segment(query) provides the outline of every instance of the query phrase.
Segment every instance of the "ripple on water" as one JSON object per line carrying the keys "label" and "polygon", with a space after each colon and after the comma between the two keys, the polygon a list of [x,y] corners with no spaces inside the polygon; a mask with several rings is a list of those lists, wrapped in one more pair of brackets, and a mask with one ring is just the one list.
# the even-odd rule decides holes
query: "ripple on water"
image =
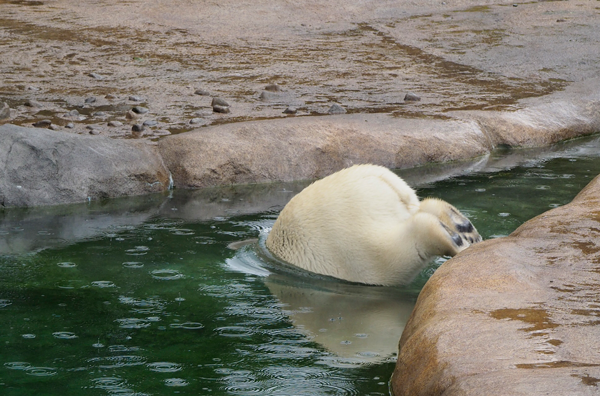
{"label": "ripple on water", "polygon": [[28,375],[39,377],[44,377],[53,376],[57,374],[57,370],[56,368],[48,367],[31,367],[27,369],[26,368],[25,373]]}
{"label": "ripple on water", "polygon": [[253,332],[250,328],[242,326],[227,326],[225,327],[221,327],[214,330],[221,336],[235,338],[252,337]]}
{"label": "ripple on water", "polygon": [[119,355],[121,356],[99,357],[93,358],[86,360],[92,364],[96,364],[98,368],[107,369],[135,366],[144,365],[146,364],[146,358],[142,356],[130,355]]}
{"label": "ripple on water", "polygon": [[32,367],[30,363],[26,362],[8,362],[3,364],[7,369],[16,370],[25,370],[31,367]]}
{"label": "ripple on water", "polygon": [[117,319],[116,322],[119,323],[119,327],[126,329],[137,329],[146,328],[150,326],[151,325],[150,321],[146,319],[132,318],[123,318],[121,319]]}
{"label": "ripple on water", "polygon": [[84,284],[84,282],[80,280],[62,280],[55,283],[55,286],[59,288],[60,289],[74,289],[77,287],[82,287]]}
{"label": "ripple on water", "polygon": [[136,246],[135,248],[131,249],[127,249],[126,252],[127,255],[145,255],[150,249],[149,247],[145,246]]}
{"label": "ripple on water", "polygon": [[92,286],[102,288],[112,288],[117,286],[111,281],[94,281],[90,283]]}
{"label": "ripple on water", "polygon": [[126,262],[123,262],[122,265],[123,267],[128,268],[140,268],[144,267],[144,264],[140,262],[130,261]]}
{"label": "ripple on water", "polygon": [[29,333],[27,334],[22,334],[22,338],[27,339],[32,339],[36,338],[36,335],[34,334]]}
{"label": "ripple on water", "polygon": [[56,332],[52,333],[53,336],[58,339],[64,339],[66,340],[71,339],[75,339],[79,337],[74,333],[72,332],[62,331],[60,332]]}
{"label": "ripple on water", "polygon": [[170,373],[180,371],[182,370],[182,366],[180,364],[168,362],[153,362],[155,363],[151,363],[147,364],[147,366],[150,371],[164,373]]}
{"label": "ripple on water", "polygon": [[0,308],[4,308],[10,305],[12,305],[12,301],[7,299],[0,299]]}
{"label": "ripple on water", "polygon": [[180,328],[188,330],[199,330],[205,328],[203,327],[205,326],[198,322],[186,322],[182,323],[174,323],[170,324],[171,329],[172,328]]}
{"label": "ripple on water", "polygon": [[77,264],[73,262],[64,261],[66,262],[61,262],[57,263],[57,267],[58,266],[62,268],[72,268],[77,266]]}
{"label": "ripple on water", "polygon": [[127,387],[127,382],[119,377],[103,377],[99,378],[91,379],[94,385],[93,387],[97,389],[101,389],[108,392],[109,394],[130,395],[139,395],[138,393],[134,393],[133,390]]}
{"label": "ripple on water", "polygon": [[159,280],[175,280],[180,279],[184,277],[184,275],[180,273],[180,271],[169,269],[157,269],[159,270],[154,270],[150,273],[152,277],[153,278]]}
{"label": "ripple on water", "polygon": [[186,380],[179,378],[168,378],[170,379],[165,379],[164,382],[166,386],[175,387],[181,387],[189,385],[189,384]]}
{"label": "ripple on water", "polygon": [[188,229],[172,229],[171,232],[173,235],[184,236],[193,235],[196,233],[192,230]]}

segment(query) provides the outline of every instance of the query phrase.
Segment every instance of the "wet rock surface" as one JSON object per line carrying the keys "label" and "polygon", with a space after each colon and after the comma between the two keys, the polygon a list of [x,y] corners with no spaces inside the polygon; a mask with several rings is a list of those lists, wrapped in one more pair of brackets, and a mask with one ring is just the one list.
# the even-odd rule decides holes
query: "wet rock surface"
{"label": "wet rock surface", "polygon": [[600,282],[598,239],[600,235],[600,177],[596,177],[570,204],[549,211],[525,223],[508,237],[491,240],[475,245],[442,265],[426,284],[402,336],[398,361],[392,380],[393,395],[596,395],[600,379],[600,351],[597,347]]}
{"label": "wet rock surface", "polygon": [[53,205],[129,195],[138,195],[167,190],[169,183],[169,174],[155,148],[145,142],[123,141],[97,136],[81,136],[58,131],[9,125],[2,125],[0,129],[0,207]]}

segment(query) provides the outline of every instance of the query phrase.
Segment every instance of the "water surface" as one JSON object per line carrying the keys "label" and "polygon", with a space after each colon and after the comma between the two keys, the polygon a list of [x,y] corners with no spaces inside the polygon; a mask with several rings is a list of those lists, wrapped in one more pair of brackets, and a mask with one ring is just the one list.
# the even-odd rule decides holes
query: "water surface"
{"label": "water surface", "polygon": [[[388,379],[394,368],[396,345],[422,284],[445,259],[436,260],[410,285],[400,288],[379,288],[351,284],[272,269],[258,242],[233,250],[229,243],[264,237],[281,209],[306,183],[292,183],[185,192],[60,207],[0,211],[0,392],[4,395],[144,395],[182,394],[199,395],[388,395]],[[445,198],[469,216],[485,239],[507,235],[529,218],[570,201],[600,170],[598,139],[587,139],[556,146],[549,152],[520,152],[500,153],[468,163],[401,172],[421,195]]]}

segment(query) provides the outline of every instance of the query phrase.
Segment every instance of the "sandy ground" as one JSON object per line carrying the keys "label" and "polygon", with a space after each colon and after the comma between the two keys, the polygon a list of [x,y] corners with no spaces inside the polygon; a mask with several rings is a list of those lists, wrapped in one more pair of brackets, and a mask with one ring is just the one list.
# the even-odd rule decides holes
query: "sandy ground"
{"label": "sandy ground", "polygon": [[[11,108],[9,117],[0,121],[27,126],[44,119],[51,120],[53,129],[130,138],[132,125],[148,121],[144,134],[151,139],[212,124],[284,117],[325,115],[335,102],[349,113],[386,113],[400,117],[448,117],[450,111],[469,109],[507,110],[519,108],[519,99],[544,95],[560,90],[569,84],[600,76],[600,2],[587,0],[515,2],[502,1],[344,0],[321,1],[307,0],[218,0],[113,0],[93,1],[59,0],[25,1],[0,0],[0,109],[3,101]],[[228,114],[213,113],[212,97],[221,97],[230,104]],[[134,105],[149,109],[148,113],[126,117]],[[409,91],[420,97],[421,101],[404,101]],[[298,110],[294,116],[282,113],[291,106]],[[268,84],[276,84],[275,91],[264,91]],[[199,88],[209,95],[194,94]]]}

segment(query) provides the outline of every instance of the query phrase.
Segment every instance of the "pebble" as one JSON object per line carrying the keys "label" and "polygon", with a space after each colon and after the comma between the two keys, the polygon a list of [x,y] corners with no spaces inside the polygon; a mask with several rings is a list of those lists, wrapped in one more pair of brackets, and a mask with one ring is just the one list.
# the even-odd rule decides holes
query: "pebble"
{"label": "pebble", "polygon": [[143,122],[143,126],[152,127],[158,125],[158,121],[154,120],[147,120]]}
{"label": "pebble", "polygon": [[282,112],[285,114],[296,114],[297,112],[297,108],[293,107],[289,107],[287,108]]}
{"label": "pebble", "polygon": [[227,114],[225,113],[230,113],[230,110],[228,106],[214,105],[213,106],[213,111],[217,113],[222,113]]}
{"label": "pebble", "polygon": [[272,92],[280,92],[281,90],[281,88],[276,84],[270,84],[263,88],[267,91]]}
{"label": "pebble", "polygon": [[105,97],[106,99],[113,100],[118,98],[114,95],[112,94],[108,94]]}
{"label": "pebble", "polygon": [[56,125],[52,124],[48,127],[48,128],[52,130],[56,131],[60,130],[60,127]]}
{"label": "pebble", "polygon": [[192,124],[199,124],[203,121],[202,118],[194,118],[192,119],[191,119],[189,123]]}
{"label": "pebble", "polygon": [[89,72],[88,76],[93,78],[97,80],[103,80],[105,78],[104,76],[94,72],[90,73]]}
{"label": "pebble", "polygon": [[140,114],[144,114],[149,112],[149,109],[146,108],[141,106],[136,106],[131,110],[135,113]]}
{"label": "pebble", "polygon": [[39,102],[34,100],[33,100],[27,100],[24,104],[25,106],[29,107],[40,108],[44,106]]}
{"label": "pebble", "polygon": [[75,125],[73,124],[75,123],[70,122],[66,124],[65,127],[65,128],[72,129],[73,129]]}
{"label": "pebble", "polygon": [[10,116],[10,107],[4,102],[2,102],[0,106],[0,120],[3,119],[9,118]]}
{"label": "pebble", "polygon": [[118,127],[123,126],[123,123],[119,121],[116,121],[112,120],[114,121],[109,121],[107,125],[111,127]]}
{"label": "pebble", "polygon": [[107,114],[106,113],[102,111],[97,111],[99,112],[94,112],[93,115],[95,117],[105,117]]}
{"label": "pebble", "polygon": [[135,95],[130,95],[128,99],[131,101],[135,101],[138,102],[143,101],[143,98],[139,96]]}
{"label": "pebble", "polygon": [[37,128],[48,128],[51,124],[51,120],[45,119],[43,120],[41,120],[34,123],[32,125]]}
{"label": "pebble", "polygon": [[270,102],[279,101],[283,98],[282,94],[278,92],[268,91],[263,91],[259,96],[259,100],[263,101],[264,102]]}
{"label": "pebble", "polygon": [[404,98],[404,101],[420,101],[421,99],[420,97],[413,93],[410,92],[406,94]]}
{"label": "pebble", "polygon": [[134,111],[130,110],[126,113],[126,118],[129,120],[134,120],[140,117],[140,115],[135,113]]}
{"label": "pebble", "polygon": [[132,127],[132,136],[136,138],[140,138],[143,134],[144,129],[144,125],[142,124],[134,124]]}
{"label": "pebble", "polygon": [[163,136],[170,135],[171,133],[170,131],[166,130],[156,130],[158,131],[154,131],[154,135],[159,136]]}
{"label": "pebble", "polygon": [[69,112],[64,114],[64,117],[77,117],[81,114],[75,109],[74,109],[70,111]]}
{"label": "pebble", "polygon": [[193,93],[196,95],[206,96],[210,96],[210,93],[207,91],[202,89],[198,89]]}
{"label": "pebble", "polygon": [[28,86],[27,85],[26,90],[33,91],[40,91],[40,88],[38,87],[32,86]]}
{"label": "pebble", "polygon": [[215,106],[228,107],[230,106],[228,102],[223,99],[218,97],[214,97],[212,100],[211,106]]}
{"label": "pebble", "polygon": [[97,101],[96,97],[89,97],[85,99],[84,103],[88,104],[95,103]]}
{"label": "pebble", "polygon": [[337,104],[334,104],[329,108],[328,113],[331,114],[345,114],[346,112],[346,111],[341,105]]}
{"label": "pebble", "polygon": [[100,131],[96,129],[92,129],[94,128],[90,129],[89,130],[89,134],[94,135],[99,135],[100,133]]}

